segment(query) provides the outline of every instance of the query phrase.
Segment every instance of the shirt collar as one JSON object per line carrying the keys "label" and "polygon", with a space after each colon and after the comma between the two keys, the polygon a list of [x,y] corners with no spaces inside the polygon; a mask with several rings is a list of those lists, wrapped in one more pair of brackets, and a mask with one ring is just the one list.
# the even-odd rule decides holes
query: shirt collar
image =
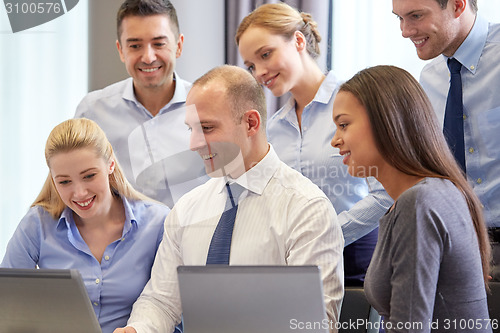
{"label": "shirt collar", "polygon": [[[311,103],[315,103],[328,104],[333,95],[335,91],[339,86],[339,82],[336,77],[333,71],[329,71],[320,86],[316,94]],[[285,118],[290,112],[295,110],[295,100],[292,95],[287,101],[277,116],[281,120]]]}
{"label": "shirt collar", "polygon": [[339,86],[339,82],[335,76],[333,71],[330,71],[325,78],[315,96],[312,102],[316,102],[324,104],[328,104],[334,92]]}
{"label": "shirt collar", "polygon": [[475,22],[470,32],[467,37],[457,50],[453,56],[455,58],[466,68],[473,74],[476,72],[480,57],[487,39],[488,31],[488,23],[485,19],[478,15],[477,14]]}
{"label": "shirt collar", "polygon": [[58,229],[63,228],[61,227],[66,226],[69,230],[71,222],[72,223],[74,223],[73,216],[73,212],[70,208],[66,206],[61,215],[58,221],[57,228]]}
{"label": "shirt collar", "polygon": [[139,101],[136,98],[134,92],[133,84],[133,80],[132,78],[128,78],[122,96],[123,99],[134,102],[135,104],[140,105]]}
{"label": "shirt collar", "polygon": [[262,195],[265,188],[278,168],[281,162],[271,144],[269,144],[269,150],[262,160],[249,170],[235,180],[227,177],[219,177],[216,187],[218,193],[222,192],[227,181],[231,183],[234,181],[246,189],[258,195]]}
{"label": "shirt collar", "polygon": [[175,72],[174,71],[173,77],[176,82],[174,94],[171,100],[167,105],[167,106],[172,105],[178,103],[185,103],[188,91],[185,86]]}
{"label": "shirt collar", "polygon": [[124,234],[130,230],[133,224],[136,224],[138,228],[142,224],[137,220],[134,214],[132,209],[131,204],[128,200],[128,199],[123,196],[121,196],[124,207],[125,213],[125,221],[123,233]]}
{"label": "shirt collar", "polygon": [[[160,113],[165,110],[172,105],[178,103],[185,103],[187,94],[187,90],[184,84],[181,83],[178,76],[174,71],[173,76],[173,80],[176,81],[175,87],[174,94],[172,98],[160,111]],[[137,106],[143,106],[137,99],[134,92],[133,79],[129,78],[127,82],[124,90],[122,96],[123,99],[134,102]]]}
{"label": "shirt collar", "polygon": [[[130,230],[133,224],[137,224],[139,227],[140,223],[136,219],[131,206],[127,199],[123,196],[121,196],[125,211],[125,221],[123,233],[124,234]],[[69,230],[72,223],[74,225],[73,212],[70,208],[66,206],[61,215],[58,221],[57,228],[58,229],[64,226],[66,226]]]}

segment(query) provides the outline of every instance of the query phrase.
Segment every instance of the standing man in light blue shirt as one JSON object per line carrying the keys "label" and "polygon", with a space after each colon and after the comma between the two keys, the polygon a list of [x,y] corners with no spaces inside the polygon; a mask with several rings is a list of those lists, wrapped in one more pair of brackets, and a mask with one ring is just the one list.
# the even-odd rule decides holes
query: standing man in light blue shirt
{"label": "standing man in light blue shirt", "polygon": [[195,167],[199,163],[197,155],[189,150],[189,133],[184,123],[185,114],[184,107],[187,94],[191,86],[189,82],[182,80],[174,71],[177,58],[181,57],[184,37],[179,31],[179,25],[175,9],[169,0],[126,0],[121,6],[117,14],[117,29],[118,37],[116,44],[121,59],[131,77],[89,94],[83,99],[77,108],[75,117],[85,117],[96,121],[108,137],[122,166],[128,180],[137,190],[171,207],[185,193],[208,179],[204,173],[202,165]]}
{"label": "standing man in light blue shirt", "polygon": [[420,81],[431,101],[439,121],[443,125],[448,91],[450,84],[450,73],[447,66],[447,59],[454,58],[462,64],[461,73],[463,97],[463,128],[465,149],[466,175],[484,207],[483,211],[488,228],[493,249],[493,263],[492,276],[494,280],[500,280],[500,201],[500,89],[500,64],[498,54],[500,54],[500,24],[489,23],[477,15],[477,0],[393,0],[393,11],[400,19],[403,37],[408,38],[414,43],[419,57],[424,60],[435,59],[424,67]]}

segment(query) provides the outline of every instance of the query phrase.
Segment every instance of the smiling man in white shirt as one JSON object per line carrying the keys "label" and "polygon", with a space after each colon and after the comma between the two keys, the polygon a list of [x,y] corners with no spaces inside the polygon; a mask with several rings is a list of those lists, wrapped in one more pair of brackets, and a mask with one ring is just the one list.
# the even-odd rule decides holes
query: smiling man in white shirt
{"label": "smiling man in white shirt", "polygon": [[239,184],[244,189],[239,199],[231,244],[229,265],[317,265],[321,267],[325,303],[331,328],[338,322],[343,291],[343,267],[342,254],[344,241],[334,208],[323,192],[308,179],[279,160],[271,145],[267,142],[265,130],[266,108],[265,99],[261,87],[250,74],[241,68],[232,66],[221,66],[210,71],[195,82],[187,98],[186,123],[191,131],[190,149],[198,152],[204,161],[207,173],[212,177],[207,183],[192,190],[179,200],[165,222],[165,235],[153,267],[151,279],[135,305],[127,327],[114,332],[169,332],[180,322],[182,311],[180,301],[176,268],[180,265],[205,265],[214,231],[223,212],[228,195],[225,189],[226,182]]}

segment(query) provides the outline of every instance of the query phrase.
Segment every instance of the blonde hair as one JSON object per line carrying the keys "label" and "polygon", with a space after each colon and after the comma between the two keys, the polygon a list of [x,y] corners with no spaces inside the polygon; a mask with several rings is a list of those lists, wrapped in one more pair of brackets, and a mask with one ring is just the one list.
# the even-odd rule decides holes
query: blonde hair
{"label": "blonde hair", "polygon": [[[50,170],[50,160],[56,154],[68,152],[79,149],[89,148],[94,150],[98,156],[107,161],[111,159],[115,161],[115,167],[113,172],[109,176],[110,191],[116,196],[122,195],[129,199],[138,200],[151,200],[146,196],[136,191],[126,179],[115,156],[111,145],[102,129],[92,120],[83,118],[79,119],[69,119],[56,126],[50,133],[45,146],[45,157],[47,165]],[[50,171],[40,193],[31,206],[40,206],[50,213],[53,218],[57,219],[66,207],[55,187]]]}
{"label": "blonde hair", "polygon": [[265,4],[258,7],[244,18],[241,22],[235,36],[237,46],[242,35],[250,26],[255,26],[264,28],[275,34],[283,36],[286,40],[290,40],[296,31],[300,31],[305,36],[307,43],[307,51],[312,58],[316,59],[320,53],[319,43],[321,39],[317,24],[309,13],[300,12],[296,9],[284,3],[279,3],[275,4]]}

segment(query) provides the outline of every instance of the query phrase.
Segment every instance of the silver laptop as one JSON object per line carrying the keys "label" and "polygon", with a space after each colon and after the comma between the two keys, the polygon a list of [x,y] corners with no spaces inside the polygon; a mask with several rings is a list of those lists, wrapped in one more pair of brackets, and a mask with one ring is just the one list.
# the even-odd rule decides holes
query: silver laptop
{"label": "silver laptop", "polygon": [[307,332],[328,332],[328,322],[324,302],[319,268],[315,266],[227,266],[209,265],[207,266],[181,266],[177,267],[184,322],[185,333],[232,333],[236,332],[241,333],[269,332],[278,333],[299,332],[307,330]]}
{"label": "silver laptop", "polygon": [[66,333],[70,332],[93,333],[102,333],[80,274],[77,270],[16,269],[0,268],[0,333],[22,333],[26,332],[47,333]]}

